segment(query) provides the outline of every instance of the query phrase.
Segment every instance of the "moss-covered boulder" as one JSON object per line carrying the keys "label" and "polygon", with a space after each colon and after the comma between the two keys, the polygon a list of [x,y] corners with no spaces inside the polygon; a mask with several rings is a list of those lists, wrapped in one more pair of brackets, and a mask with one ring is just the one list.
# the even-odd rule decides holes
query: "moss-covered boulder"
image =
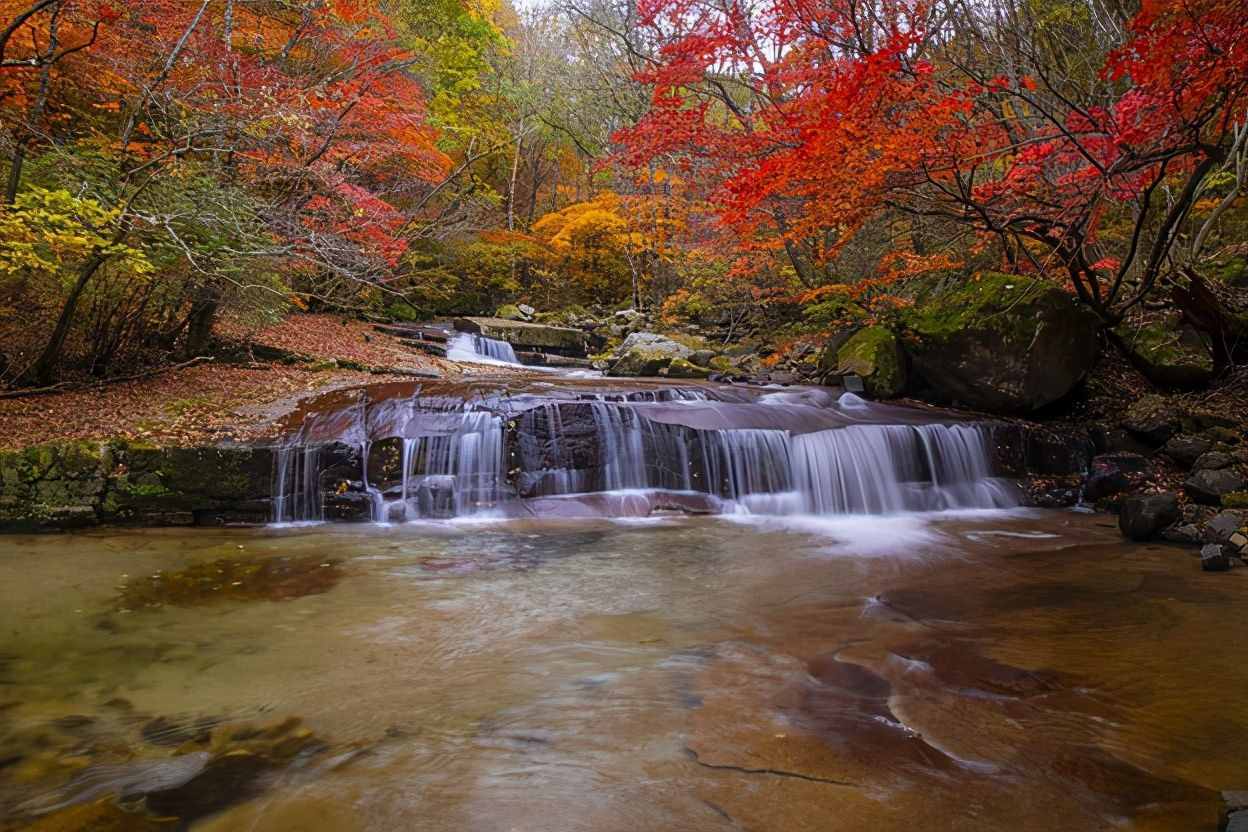
{"label": "moss-covered boulder", "polygon": [[517,350],[551,352],[572,357],[585,357],[587,353],[587,335],[579,329],[508,320],[496,317],[457,318],[454,325],[457,330],[508,342]]}
{"label": "moss-covered boulder", "polygon": [[516,304],[507,304],[498,308],[494,316],[496,318],[509,321],[526,321],[530,318],[524,314]]}
{"label": "moss-covered boulder", "polygon": [[860,330],[847,339],[836,352],[836,373],[840,375],[852,374],[862,377],[866,393],[878,398],[890,398],[899,395],[905,388],[907,380],[906,360],[897,337],[889,330],[880,326],[872,326]]}
{"label": "moss-covered boulder", "polygon": [[666,374],[669,378],[684,379],[705,379],[711,375],[712,370],[706,367],[698,365],[684,358],[674,358],[669,363]]}
{"label": "moss-covered boulder", "polygon": [[17,451],[0,452],[0,529],[21,530],[38,530],[46,528],[76,528],[96,522],[95,507],[105,492],[113,460],[110,447],[96,442],[70,441],[31,447]]}
{"label": "moss-covered boulder", "polygon": [[1097,354],[1098,320],[1067,293],[1049,283],[1018,275],[986,273],[921,299],[903,315],[907,332],[904,346],[915,370],[939,398],[992,412],[1015,413],[1034,411],[1065,397],[1087,375]]}
{"label": "moss-covered boulder", "polygon": [[1212,354],[1207,343],[1198,331],[1181,323],[1179,314],[1175,314],[1157,321],[1145,324],[1124,323],[1115,328],[1114,332],[1128,352],[1133,362],[1150,380],[1159,385],[1190,389],[1205,386],[1212,377],[1214,367]]}
{"label": "moss-covered boulder", "polygon": [[608,375],[630,377],[659,375],[663,371],[670,371],[670,367],[675,359],[681,359],[688,363],[695,350],[664,336],[653,333],[642,332],[629,335],[619,347],[608,370]]}

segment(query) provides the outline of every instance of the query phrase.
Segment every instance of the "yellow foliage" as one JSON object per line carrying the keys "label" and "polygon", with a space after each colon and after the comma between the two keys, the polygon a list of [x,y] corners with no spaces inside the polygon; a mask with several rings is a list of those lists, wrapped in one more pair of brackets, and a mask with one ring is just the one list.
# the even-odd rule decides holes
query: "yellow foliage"
{"label": "yellow foliage", "polygon": [[138,274],[149,274],[153,268],[141,250],[112,242],[109,237],[120,215],[120,210],[105,208],[94,200],[74,196],[67,191],[32,187],[18,195],[13,206],[0,210],[0,273],[15,274],[27,271],[33,272],[56,273],[92,255],[102,255],[121,261],[125,269]]}

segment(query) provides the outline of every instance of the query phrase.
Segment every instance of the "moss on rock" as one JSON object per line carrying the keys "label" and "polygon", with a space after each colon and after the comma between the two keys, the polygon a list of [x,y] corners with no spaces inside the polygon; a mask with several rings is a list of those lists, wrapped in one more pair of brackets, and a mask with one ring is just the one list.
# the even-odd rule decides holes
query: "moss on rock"
{"label": "moss on rock", "polygon": [[1049,283],[1019,275],[984,273],[971,280],[926,294],[902,315],[907,332],[905,351],[912,359],[915,370],[942,399],[997,412],[1028,412],[1064,398],[1089,371],[1096,356],[1098,320],[1072,296]]}
{"label": "moss on rock", "polygon": [[493,317],[509,321],[523,321],[527,320],[516,304],[507,304],[498,308]]}
{"label": "moss on rock", "polygon": [[668,378],[687,379],[704,379],[710,376],[712,370],[706,367],[699,366],[684,358],[673,358],[666,369]]}
{"label": "moss on rock", "polygon": [[1120,324],[1113,332],[1128,350],[1134,363],[1153,382],[1160,385],[1184,388],[1194,388],[1206,385],[1213,375],[1213,358],[1208,346],[1196,330],[1181,323],[1177,314],[1143,325]]}
{"label": "moss on rock", "polygon": [[845,341],[836,352],[838,374],[855,374],[862,378],[867,393],[877,398],[890,398],[898,395],[905,389],[907,378],[905,358],[896,336],[889,329],[879,326],[871,326],[858,331]]}

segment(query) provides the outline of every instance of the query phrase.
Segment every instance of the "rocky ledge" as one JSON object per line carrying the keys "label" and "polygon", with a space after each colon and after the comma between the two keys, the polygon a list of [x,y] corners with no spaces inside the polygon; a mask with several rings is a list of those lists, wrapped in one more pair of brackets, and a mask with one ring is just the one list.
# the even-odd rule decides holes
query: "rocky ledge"
{"label": "rocky ledge", "polygon": [[0,531],[14,532],[71,529],[101,524],[170,525],[212,525],[265,522],[269,519],[273,453],[268,448],[237,446],[190,448],[165,448],[127,442],[67,442],[32,447],[21,451],[0,452]]}

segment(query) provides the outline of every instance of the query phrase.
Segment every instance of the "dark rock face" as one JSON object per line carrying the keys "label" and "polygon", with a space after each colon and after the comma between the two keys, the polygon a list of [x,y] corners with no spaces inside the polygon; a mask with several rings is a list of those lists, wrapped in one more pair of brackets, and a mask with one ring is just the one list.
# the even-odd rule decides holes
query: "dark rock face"
{"label": "dark rock face", "polygon": [[1089,430],[1089,434],[1095,446],[1097,453],[1106,453],[1127,452],[1147,455],[1152,452],[1153,448],[1124,429],[1101,426],[1095,426]]}
{"label": "dark rock face", "polygon": [[1089,473],[1085,483],[1085,498],[1095,501],[1123,493],[1138,485],[1152,473],[1151,463],[1141,455],[1132,453],[1116,453],[1097,456],[1092,461]]}
{"label": "dark rock face", "polygon": [[1184,488],[1193,500],[1208,505],[1219,505],[1224,495],[1245,489],[1248,485],[1242,476],[1232,470],[1224,469],[1213,470],[1207,469],[1198,471],[1184,482]]}
{"label": "dark rock face", "polygon": [[1098,320],[1067,293],[1047,283],[1018,275],[985,274],[977,281],[940,294],[916,306],[905,321],[912,335],[905,346],[916,371],[941,398],[994,412],[1009,413],[1031,412],[1062,399],[1088,374],[1097,353]]}
{"label": "dark rock face", "polygon": [[1180,513],[1177,495],[1169,493],[1128,497],[1123,501],[1119,515],[1119,526],[1123,534],[1131,540],[1140,541],[1149,540],[1179,520]]}
{"label": "dark rock face", "polygon": [[1216,470],[1226,468],[1232,464],[1234,460],[1230,455],[1219,451],[1211,451],[1201,455],[1195,462],[1192,467],[1195,470]]}
{"label": "dark rock face", "polygon": [[1041,475],[1059,475],[1082,474],[1089,470],[1095,449],[1091,439],[1081,431],[1063,431],[1036,429],[1028,432],[1026,439],[1025,466],[1028,472]]}
{"label": "dark rock face", "polygon": [[210,525],[263,522],[268,519],[272,472],[272,453],[269,449],[246,447],[162,448],[129,443],[65,442],[0,454],[0,531],[37,531],[91,526],[101,522],[155,525]]}
{"label": "dark rock face", "polygon": [[1187,468],[1191,468],[1198,458],[1212,448],[1212,442],[1202,437],[1182,434],[1169,438],[1162,450],[1166,455],[1177,463]]}
{"label": "dark rock face", "polygon": [[1230,558],[1221,544],[1207,544],[1201,548],[1200,554],[1201,562],[1201,570],[1206,571],[1228,571],[1231,567]]}

